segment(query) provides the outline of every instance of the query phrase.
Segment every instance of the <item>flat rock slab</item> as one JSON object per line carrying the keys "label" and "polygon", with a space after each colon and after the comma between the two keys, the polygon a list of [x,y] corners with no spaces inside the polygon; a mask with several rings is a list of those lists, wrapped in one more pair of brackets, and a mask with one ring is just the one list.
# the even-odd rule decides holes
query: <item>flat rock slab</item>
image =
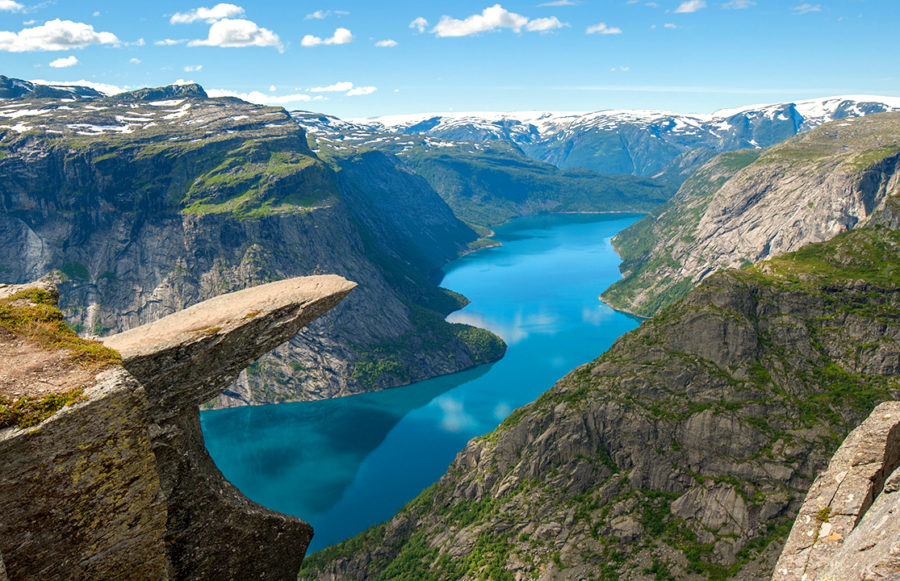
{"label": "flat rock slab", "polygon": [[217,395],[231,383],[241,371],[261,356],[293,337],[301,328],[333,307],[357,285],[335,274],[288,279],[218,296],[143,326],[101,340],[106,346],[118,351],[123,356],[123,365],[145,386],[151,405],[161,412],[199,404]]}

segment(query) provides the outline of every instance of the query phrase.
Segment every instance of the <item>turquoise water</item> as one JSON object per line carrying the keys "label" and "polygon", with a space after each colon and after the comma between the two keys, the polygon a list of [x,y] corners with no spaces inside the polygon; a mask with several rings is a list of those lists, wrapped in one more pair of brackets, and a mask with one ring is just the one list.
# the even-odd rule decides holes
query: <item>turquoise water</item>
{"label": "turquoise water", "polygon": [[201,412],[201,420],[207,448],[224,475],[251,499],[270,508],[306,519],[316,530],[309,552],[318,550],[392,517],[402,505],[439,478],[469,439],[492,430],[515,408],[534,400],[569,370],[598,356],[623,334],[639,325],[635,319],[604,306],[597,296],[619,277],[618,260],[609,238],[638,219],[638,215],[552,215],[521,219],[498,229],[495,237],[503,246],[480,251],[450,263],[441,286],[466,294],[472,304],[448,317],[452,321],[465,322],[487,328],[502,336],[509,346],[506,356],[496,364],[395,389],[331,400]]}

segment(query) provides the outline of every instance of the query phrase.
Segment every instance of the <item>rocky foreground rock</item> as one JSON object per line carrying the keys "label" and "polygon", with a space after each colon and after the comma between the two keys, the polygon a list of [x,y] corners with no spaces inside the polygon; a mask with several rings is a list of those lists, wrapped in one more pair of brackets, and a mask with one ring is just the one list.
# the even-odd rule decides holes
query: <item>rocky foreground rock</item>
{"label": "rocky foreground rock", "polygon": [[222,476],[206,452],[200,427],[198,406],[228,386],[241,370],[274,347],[294,337],[301,328],[339,303],[355,285],[339,276],[327,275],[285,280],[220,296],[140,328],[105,339],[106,344],[122,353],[122,365],[101,372],[78,400],[35,427],[0,430],[0,578],[21,579],[293,579],[312,534],[311,527],[299,519],[274,512],[248,500]]}

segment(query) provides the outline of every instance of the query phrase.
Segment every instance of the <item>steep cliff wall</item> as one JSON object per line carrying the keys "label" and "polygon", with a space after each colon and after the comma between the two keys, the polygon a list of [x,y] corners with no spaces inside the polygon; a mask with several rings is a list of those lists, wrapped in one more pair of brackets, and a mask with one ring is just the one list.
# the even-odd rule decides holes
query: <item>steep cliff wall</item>
{"label": "steep cliff wall", "polygon": [[699,282],[721,268],[738,267],[792,251],[810,243],[824,241],[841,232],[864,225],[878,216],[894,215],[900,183],[900,113],[887,113],[829,123],[764,151],[744,150],[728,153],[715,158],[693,175],[666,205],[615,237],[614,242],[623,259],[622,270],[625,277],[603,293],[603,299],[613,306],[647,317],[679,298]]}
{"label": "steep cliff wall", "polygon": [[900,402],[888,402],[878,406],[867,419],[847,437],[830,462],[828,468],[818,476],[807,494],[773,574],[772,581],[800,581],[852,579],[870,580],[900,577],[900,521],[896,518],[900,507],[900,418]]}
{"label": "steep cliff wall", "polygon": [[[106,365],[84,384],[70,382],[70,406],[28,403],[50,417],[2,424],[0,438],[0,546],[6,573],[12,579],[86,578],[95,579],[294,579],[313,531],[305,522],[253,504],[223,478],[206,452],[200,427],[198,406],[228,386],[245,366],[273,347],[295,336],[299,329],[335,306],[356,285],[334,275],[280,281],[224,295],[104,341],[121,354],[121,365]],[[7,324],[9,309],[32,307],[53,321],[58,316],[51,293],[33,294],[33,287],[5,287],[0,330],[4,361],[12,346],[32,345],[35,333],[21,335]],[[8,413],[22,407],[22,398],[4,392],[0,407],[5,422]],[[73,355],[45,374],[63,372],[69,376],[82,364]],[[10,389],[27,390],[28,383],[12,383]]]}
{"label": "steep cliff wall", "polygon": [[[198,85],[143,90],[108,98],[67,101],[52,99],[9,100],[0,106],[0,118],[13,116],[15,123],[0,124],[0,172],[6,177],[0,198],[0,281],[22,283],[57,269],[64,272],[62,309],[70,323],[85,334],[103,335],[132,328],[221,293],[284,278],[333,272],[360,283],[360,290],[300,338],[264,358],[218,399],[218,406],[322,398],[397,385],[467,368],[502,356],[502,342],[485,332],[477,344],[441,319],[463,299],[436,288],[433,272],[463,251],[478,236],[457,219],[426,182],[383,154],[361,156],[340,173],[325,165],[308,148],[304,133],[282,109],[256,106],[233,99],[209,99]],[[398,346],[391,366],[375,366],[372,356],[388,344]]]}
{"label": "steep cliff wall", "polygon": [[469,442],[440,481],[406,506],[394,519],[342,544],[308,557],[301,577],[333,579],[571,579],[724,578],[758,579],[770,575],[786,534],[817,471],[823,467],[842,439],[878,402],[900,396],[900,232],[881,227],[859,229],[742,271],[730,270],[712,276],[684,298],[621,339],[602,357],[571,372],[537,401],[513,412],[495,432]]}

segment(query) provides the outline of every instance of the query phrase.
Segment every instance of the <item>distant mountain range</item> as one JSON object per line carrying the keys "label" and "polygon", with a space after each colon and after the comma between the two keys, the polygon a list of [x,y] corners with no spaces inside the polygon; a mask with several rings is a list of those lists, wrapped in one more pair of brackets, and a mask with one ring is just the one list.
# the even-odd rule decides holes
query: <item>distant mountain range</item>
{"label": "distant mountain range", "polygon": [[862,96],[829,97],[792,102],[725,109],[709,114],[682,114],[665,111],[610,110],[585,113],[535,112],[489,113],[443,113],[380,117],[347,121],[322,118],[317,128],[307,124],[308,131],[338,131],[351,136],[366,133],[417,135],[461,141],[505,141],[514,144],[528,157],[550,163],[561,169],[583,168],[609,174],[629,174],[646,177],[655,177],[679,184],[716,153],[744,148],[764,148],[830,121],[875,113],[900,110],[900,97]]}

